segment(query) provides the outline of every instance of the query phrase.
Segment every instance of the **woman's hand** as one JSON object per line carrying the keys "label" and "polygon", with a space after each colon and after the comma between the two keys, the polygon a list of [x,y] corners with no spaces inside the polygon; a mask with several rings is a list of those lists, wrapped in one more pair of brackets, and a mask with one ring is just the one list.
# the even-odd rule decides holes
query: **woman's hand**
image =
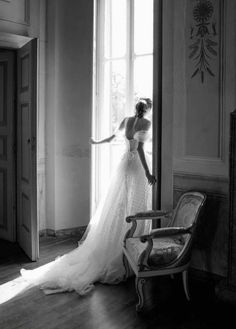
{"label": "woman's hand", "polygon": [[92,138],[90,138],[90,143],[93,144],[97,144],[97,142]]}
{"label": "woman's hand", "polygon": [[156,183],[156,179],[154,175],[151,175],[149,171],[147,171],[146,174],[147,180],[148,178],[148,182],[150,185],[154,185]]}
{"label": "woman's hand", "polygon": [[90,138],[90,143],[92,144],[96,144],[96,145],[98,144],[109,143],[115,138],[115,134],[111,135],[111,136],[104,139],[103,139],[96,141],[92,138]]}

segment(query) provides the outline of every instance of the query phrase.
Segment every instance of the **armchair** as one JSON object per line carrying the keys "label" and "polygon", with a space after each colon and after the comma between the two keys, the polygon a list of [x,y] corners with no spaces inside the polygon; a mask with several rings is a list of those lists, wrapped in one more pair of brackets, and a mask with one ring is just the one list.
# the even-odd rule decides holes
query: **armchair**
{"label": "armchair", "polygon": [[[179,200],[175,209],[171,212],[167,212],[159,210],[144,212],[126,218],[127,222],[132,224],[130,229],[127,232],[124,239],[123,254],[123,259],[127,278],[130,274],[132,269],[136,277],[135,282],[136,290],[139,300],[135,310],[140,311],[144,305],[143,289],[147,278],[156,276],[169,275],[173,276],[176,273],[182,272],[183,285],[186,297],[190,301],[188,285],[188,270],[190,262],[192,245],[199,217],[200,211],[207,197],[203,194],[198,192],[187,192],[182,195]],[[154,219],[169,220],[167,227],[154,229],[149,234],[138,237],[134,236],[138,220]]]}

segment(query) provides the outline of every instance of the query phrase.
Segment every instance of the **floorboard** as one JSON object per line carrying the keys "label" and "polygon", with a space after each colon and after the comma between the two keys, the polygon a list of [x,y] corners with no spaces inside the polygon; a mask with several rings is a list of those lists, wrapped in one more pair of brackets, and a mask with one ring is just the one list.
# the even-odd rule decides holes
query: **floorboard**
{"label": "floorboard", "polygon": [[[214,285],[190,278],[190,290],[193,300],[189,303],[185,299],[180,278],[174,280],[167,278],[159,278],[150,282],[147,286],[147,294],[148,298],[147,307],[144,313],[138,315],[135,310],[136,298],[133,278],[121,284],[112,286],[108,285],[96,284],[95,288],[89,295],[82,297],[73,292],[47,296],[37,287],[33,287],[18,294],[13,298],[0,305],[0,329],[7,329],[116,329],[150,329],[154,328],[165,329],[236,329],[235,306],[224,303],[216,299],[214,292]],[[34,268],[42,265],[71,250],[77,246],[77,237],[57,238],[45,238],[40,239],[40,261],[31,263],[18,246],[0,240],[0,285],[7,284],[18,277],[20,268]]]}

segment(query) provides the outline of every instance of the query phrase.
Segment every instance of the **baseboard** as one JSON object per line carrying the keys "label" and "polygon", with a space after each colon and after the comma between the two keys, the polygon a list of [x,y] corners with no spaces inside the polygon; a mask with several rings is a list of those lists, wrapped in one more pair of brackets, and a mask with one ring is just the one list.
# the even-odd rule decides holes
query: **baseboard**
{"label": "baseboard", "polygon": [[56,230],[50,229],[44,229],[39,231],[39,237],[50,236],[56,237],[71,236],[75,236],[82,237],[85,231],[87,226],[82,226],[78,227],[65,229]]}
{"label": "baseboard", "polygon": [[201,270],[196,269],[190,266],[189,273],[193,278],[197,280],[206,282],[210,282],[210,281],[215,283],[216,284],[225,280],[225,278],[217,274]]}

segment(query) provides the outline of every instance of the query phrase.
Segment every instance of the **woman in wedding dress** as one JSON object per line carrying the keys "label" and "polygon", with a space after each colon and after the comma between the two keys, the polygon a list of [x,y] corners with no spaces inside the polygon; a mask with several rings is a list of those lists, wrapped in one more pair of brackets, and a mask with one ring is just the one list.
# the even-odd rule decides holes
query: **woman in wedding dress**
{"label": "woman in wedding dress", "polygon": [[[34,270],[21,270],[21,276],[31,283],[40,285],[46,294],[75,290],[78,294],[83,295],[89,292],[93,287],[95,282],[114,284],[118,283],[124,279],[125,271],[122,256],[122,248],[124,236],[130,226],[126,221],[126,217],[133,214],[151,209],[151,187],[156,181],[155,177],[149,171],[150,163],[144,151],[143,145],[148,138],[150,123],[145,117],[151,107],[151,100],[142,98],[136,105],[136,111],[134,116],[125,118],[121,123],[117,131],[123,131],[126,145],[126,149],[116,170],[111,178],[109,187],[105,196],[99,205],[94,215],[90,221],[85,237],[76,249],[52,262]],[[150,221],[143,221],[138,224],[135,234],[147,234],[150,229]],[[99,144],[112,141],[116,136],[116,132],[113,135],[105,139],[98,141],[91,139],[91,144]]]}

